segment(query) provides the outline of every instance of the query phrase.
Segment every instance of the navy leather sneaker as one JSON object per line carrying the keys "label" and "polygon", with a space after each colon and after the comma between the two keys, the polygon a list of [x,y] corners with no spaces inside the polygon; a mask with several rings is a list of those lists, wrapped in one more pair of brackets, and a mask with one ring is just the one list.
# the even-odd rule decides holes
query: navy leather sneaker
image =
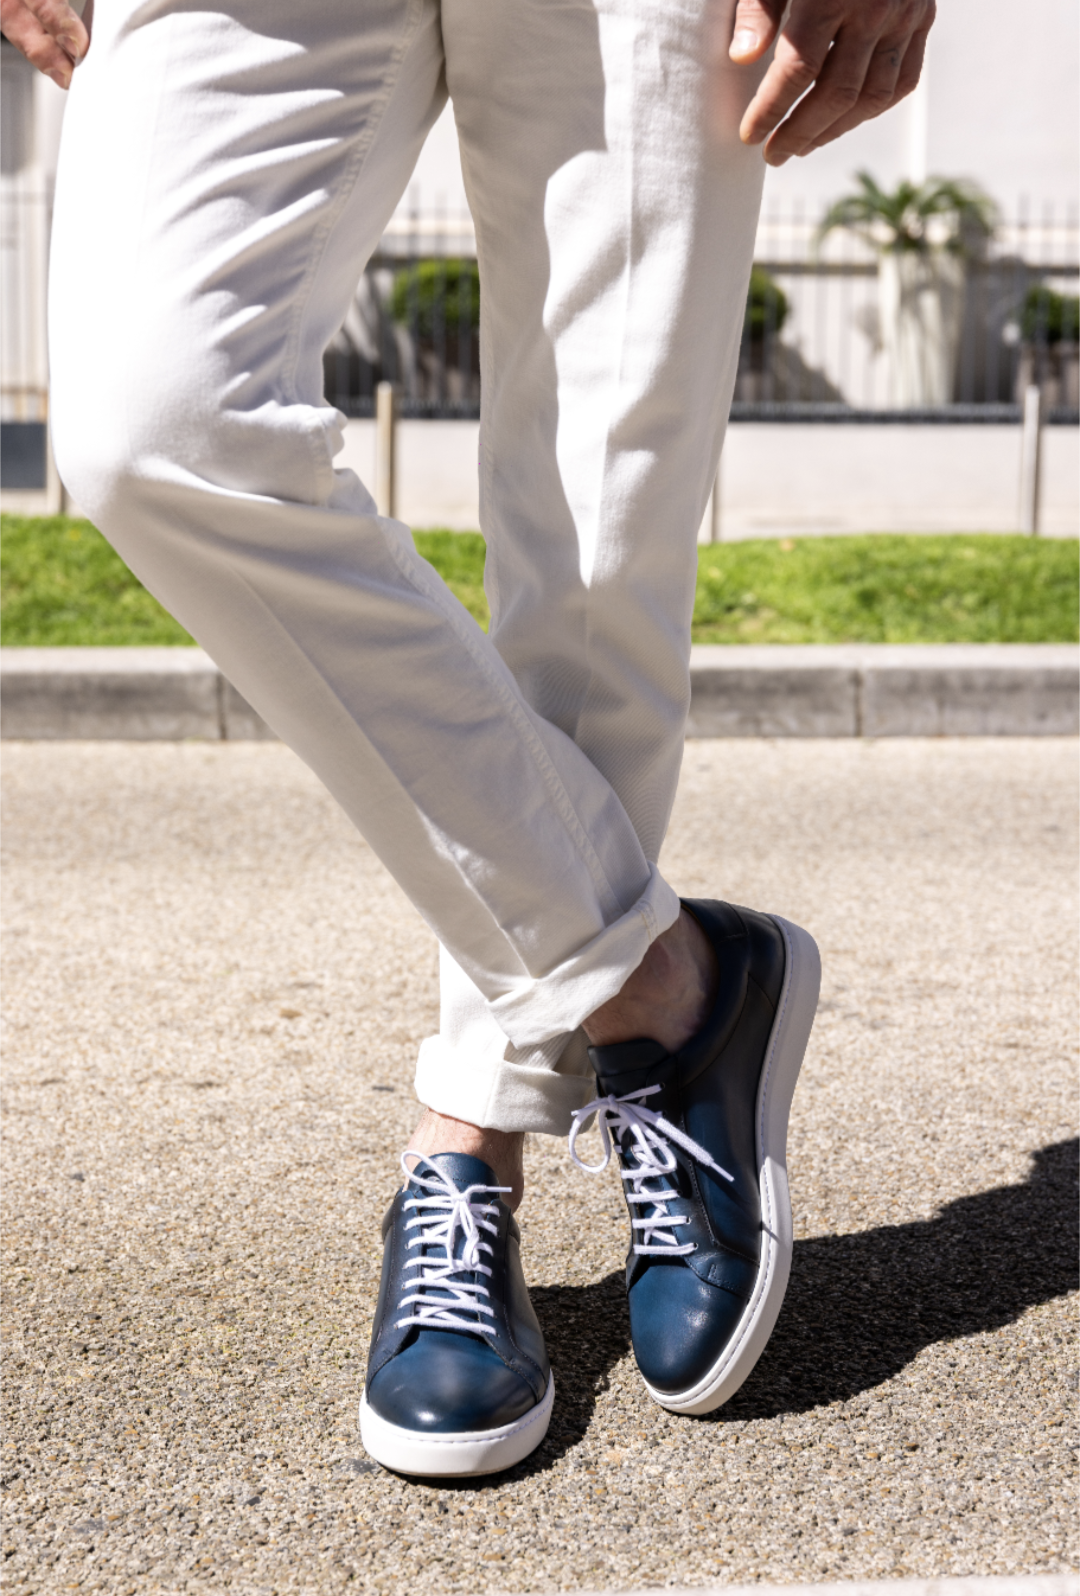
{"label": "navy leather sneaker", "polygon": [[[626,1276],[633,1347],[646,1387],[658,1403],[677,1412],[705,1414],[728,1400],[747,1377],[768,1341],[785,1295],[792,1253],[792,1227],[786,1168],[786,1137],[791,1101],[817,1006],[821,962],[810,934],[780,918],[714,901],[692,900],[684,904],[708,936],[719,962],[719,992],[703,1028],[674,1055],[649,1039],[589,1049],[602,1095],[576,1114],[570,1153],[582,1168],[603,1169],[616,1149],[633,1229]],[[575,1152],[577,1134],[596,1111],[605,1155],[600,1165],[585,1166]]]}
{"label": "navy leather sneaker", "polygon": [[483,1161],[463,1154],[445,1153],[422,1158],[407,1178],[383,1219],[384,1257],[360,1418],[362,1442],[375,1461],[400,1472],[424,1476],[481,1475],[507,1468],[531,1453],[546,1435],[555,1391],[541,1331],[529,1298],[520,1261],[520,1232],[491,1170]]}

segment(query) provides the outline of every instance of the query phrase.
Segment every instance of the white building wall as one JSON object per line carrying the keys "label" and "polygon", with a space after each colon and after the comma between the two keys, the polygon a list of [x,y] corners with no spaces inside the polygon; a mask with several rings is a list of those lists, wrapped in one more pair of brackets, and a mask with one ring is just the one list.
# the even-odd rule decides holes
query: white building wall
{"label": "white building wall", "polygon": [[[729,428],[720,474],[719,534],[723,541],[883,532],[1017,532],[1019,525],[1021,432],[1015,425],[852,425],[744,423]],[[478,463],[479,425],[474,422],[407,420],[398,425],[398,516],[412,527],[475,530],[479,525]],[[1080,434],[1075,428],[1055,427],[1044,432],[1040,530],[1044,536],[1075,537],[1080,529]],[[375,422],[351,419],[336,464],[352,469],[369,485],[375,480]],[[708,542],[712,528],[711,505],[698,536]]]}
{"label": "white building wall", "polygon": [[1027,0],[1020,8],[1003,0],[940,0],[937,22],[930,35],[924,92],[804,160],[795,160],[767,175],[766,200],[786,206],[799,194],[811,209],[825,204],[846,189],[854,172],[865,167],[885,183],[920,174],[920,146],[925,138],[925,168],[928,174],[975,179],[1012,215],[1021,199],[1075,211],[1080,183],[1080,12],[1072,0]]}
{"label": "white building wall", "polygon": [[[940,0],[938,19],[930,36],[925,88],[918,96],[807,158],[768,172],[765,203],[787,211],[799,199],[811,215],[848,188],[853,172],[867,168],[882,182],[893,183],[905,176],[931,174],[975,179],[1011,214],[1025,196],[1038,207],[1050,202],[1062,212],[1076,207],[1080,180],[1080,12],[1074,0],[1026,0],[1022,6],[1002,0]],[[430,134],[412,181],[422,196],[443,199],[451,209],[465,208],[465,200],[452,113],[449,107]]]}
{"label": "white building wall", "polygon": [[[969,177],[983,185],[1009,214],[1025,195],[1036,208],[1050,203],[1062,213],[1076,211],[1080,182],[1080,12],[1074,0],[1027,0],[1021,8],[1004,0],[941,0],[937,22],[931,33],[924,90],[898,108],[808,157],[767,173],[766,203],[788,211],[798,199],[811,214],[849,187],[852,173],[865,167],[886,183],[924,167],[932,174]],[[467,208],[451,106],[447,107],[427,140],[400,209],[403,217],[414,202],[453,214]],[[44,173],[54,172],[65,96],[55,85],[38,75],[35,83],[37,158]]]}

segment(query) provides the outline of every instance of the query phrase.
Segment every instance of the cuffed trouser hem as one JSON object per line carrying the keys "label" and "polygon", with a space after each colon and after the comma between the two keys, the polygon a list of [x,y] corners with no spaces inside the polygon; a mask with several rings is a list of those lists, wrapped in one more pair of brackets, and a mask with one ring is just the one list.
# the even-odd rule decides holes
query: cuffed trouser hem
{"label": "cuffed trouser hem", "polygon": [[519,1063],[511,1061],[512,1046],[495,1044],[487,1055],[458,1050],[438,1034],[423,1041],[416,1069],[416,1093],[423,1106],[467,1123],[506,1131],[523,1131],[562,1136],[570,1130],[573,1113],[595,1094],[595,1078],[587,1057],[585,1036],[580,1030],[562,1042],[562,1053],[548,1066],[542,1061]]}
{"label": "cuffed trouser hem", "polygon": [[[508,1036],[497,1004],[489,1004],[444,948],[441,952],[441,1009],[439,1034],[423,1041],[417,1065],[416,1092],[421,1103],[438,1112],[486,1128],[563,1135],[569,1130],[573,1113],[595,1093],[595,1083],[580,1022],[621,989],[652,941],[672,924],[680,911],[678,897],[653,866],[646,892],[630,912],[544,980],[531,983],[530,1009],[512,1015],[519,1041]],[[536,1003],[551,1023],[564,1022],[556,1034],[535,1039],[531,1028]]]}
{"label": "cuffed trouser hem", "polygon": [[521,979],[506,993],[488,1004],[491,1015],[517,1048],[532,1048],[575,1030],[582,1020],[618,993],[629,976],[641,962],[650,944],[677,920],[680,908],[678,896],[652,864],[647,885],[632,909],[602,931],[575,954],[543,977]]}

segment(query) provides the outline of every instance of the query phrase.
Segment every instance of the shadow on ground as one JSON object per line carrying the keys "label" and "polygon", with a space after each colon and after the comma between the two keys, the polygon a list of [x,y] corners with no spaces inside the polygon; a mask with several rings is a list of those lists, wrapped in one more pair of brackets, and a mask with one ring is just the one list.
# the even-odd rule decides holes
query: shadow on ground
{"label": "shadow on ground", "polygon": [[599,1394],[608,1388],[608,1373],[630,1350],[630,1331],[623,1269],[618,1269],[591,1285],[571,1287],[549,1286],[529,1292],[542,1325],[556,1383],[557,1398],[547,1441],[546,1463],[552,1462],[580,1440],[588,1428]]}
{"label": "shadow on ground", "polygon": [[[931,1220],[795,1242],[791,1281],[781,1318],[765,1353],[743,1388],[721,1409],[700,1422],[720,1423],[774,1418],[842,1401],[891,1379],[929,1345],[993,1330],[1015,1321],[1024,1310],[1067,1293],[1078,1285],[1076,1195],[1080,1144],[1075,1138],[1036,1151],[1028,1181],[959,1198]],[[530,1292],[544,1331],[556,1381],[556,1403],[550,1431],[540,1449],[500,1478],[508,1480],[544,1472],[583,1438],[610,1371],[629,1349],[631,1336],[621,1269],[588,1286],[535,1288]],[[483,1488],[488,1479],[461,1481],[457,1489]],[[440,1480],[441,1490],[458,1483]]]}
{"label": "shadow on ground", "polygon": [[1077,1179],[1079,1142],[1071,1139],[1038,1150],[1028,1181],[959,1198],[930,1220],[795,1243],[791,1283],[780,1320],[765,1354],[740,1392],[714,1416],[714,1422],[770,1418],[840,1401],[892,1378],[926,1346],[993,1330],[1015,1321],[1024,1310],[1067,1293],[1077,1286]]}

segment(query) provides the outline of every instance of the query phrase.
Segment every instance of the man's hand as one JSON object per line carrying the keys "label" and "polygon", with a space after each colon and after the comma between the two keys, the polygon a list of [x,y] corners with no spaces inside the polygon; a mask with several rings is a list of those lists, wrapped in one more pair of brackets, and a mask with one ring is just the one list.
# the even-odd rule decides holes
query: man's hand
{"label": "man's hand", "polygon": [[63,0],[0,0],[0,28],[7,39],[27,57],[33,65],[64,89],[69,88],[74,67],[85,55],[90,43],[88,28],[78,14]]}
{"label": "man's hand", "polygon": [[739,136],[747,144],[765,143],[766,162],[778,167],[795,155],[804,155],[890,108],[915,88],[921,72],[927,36],[935,16],[935,0],[792,0],[788,19],[780,31],[785,0],[738,0],[729,55],[733,63],[748,64],[759,59],[778,36],[774,58],[742,121]]}

